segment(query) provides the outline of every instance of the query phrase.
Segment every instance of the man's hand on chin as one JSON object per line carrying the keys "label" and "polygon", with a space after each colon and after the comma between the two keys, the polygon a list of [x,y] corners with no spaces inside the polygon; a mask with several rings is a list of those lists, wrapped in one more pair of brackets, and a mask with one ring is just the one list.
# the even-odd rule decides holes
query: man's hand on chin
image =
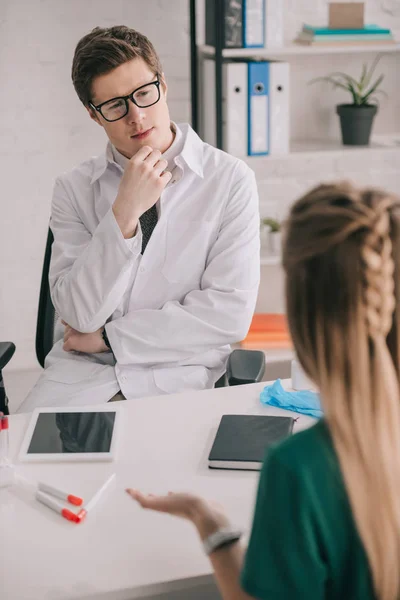
{"label": "man's hand on chin", "polygon": [[82,333],[74,329],[63,321],[61,322],[65,325],[63,349],[68,352],[73,351],[88,353],[101,353],[109,350],[104,341],[102,335],[103,327],[92,333]]}

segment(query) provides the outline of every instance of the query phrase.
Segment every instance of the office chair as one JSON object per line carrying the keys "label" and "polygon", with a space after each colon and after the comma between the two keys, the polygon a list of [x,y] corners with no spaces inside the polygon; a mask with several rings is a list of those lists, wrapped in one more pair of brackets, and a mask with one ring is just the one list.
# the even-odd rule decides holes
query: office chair
{"label": "office chair", "polygon": [[6,394],[5,389],[2,373],[3,368],[6,366],[12,357],[15,351],[15,345],[10,342],[0,342],[0,410],[3,414],[7,415],[9,414],[8,403],[8,399]]}
{"label": "office chair", "polygon": [[[54,327],[57,317],[51,298],[50,293],[48,277],[51,254],[51,249],[53,241],[53,235],[49,227],[46,245],[42,273],[40,290],[36,334],[36,354],[39,364],[44,368],[44,362],[53,345],[53,339]],[[215,387],[231,386],[251,383],[255,383],[261,381],[265,370],[265,356],[263,352],[255,350],[250,350],[234,349],[228,358],[227,369],[226,373],[216,382]]]}

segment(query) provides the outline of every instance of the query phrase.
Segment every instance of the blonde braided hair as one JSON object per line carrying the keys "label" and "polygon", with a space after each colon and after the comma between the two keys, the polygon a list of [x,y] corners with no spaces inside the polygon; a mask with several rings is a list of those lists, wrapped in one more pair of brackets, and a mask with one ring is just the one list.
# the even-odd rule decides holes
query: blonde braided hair
{"label": "blonde braided hair", "polygon": [[391,328],[395,306],[394,286],[394,262],[392,256],[392,243],[390,237],[390,220],[388,210],[393,204],[392,200],[385,198],[379,205],[374,215],[371,230],[367,235],[362,250],[362,256],[365,266],[366,289],[365,293],[366,317],[369,334],[373,339],[382,336],[386,337]]}
{"label": "blonde braided hair", "polygon": [[400,593],[400,398],[399,387],[400,359],[399,328],[400,276],[400,200],[379,190],[357,188],[346,182],[319,186],[298,200],[293,207],[286,227],[283,262],[286,272],[286,295],[288,320],[295,348],[304,369],[319,387],[328,425],[339,461],[356,526],[366,553],[376,596],[381,600],[398,600]]}

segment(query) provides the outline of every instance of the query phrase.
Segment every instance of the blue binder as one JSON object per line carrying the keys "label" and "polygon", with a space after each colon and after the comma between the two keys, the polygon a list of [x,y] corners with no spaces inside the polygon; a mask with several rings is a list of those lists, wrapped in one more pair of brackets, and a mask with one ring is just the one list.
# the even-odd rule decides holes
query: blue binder
{"label": "blue binder", "polygon": [[259,62],[249,62],[248,68],[248,156],[269,155],[269,78],[269,63],[264,60]]}

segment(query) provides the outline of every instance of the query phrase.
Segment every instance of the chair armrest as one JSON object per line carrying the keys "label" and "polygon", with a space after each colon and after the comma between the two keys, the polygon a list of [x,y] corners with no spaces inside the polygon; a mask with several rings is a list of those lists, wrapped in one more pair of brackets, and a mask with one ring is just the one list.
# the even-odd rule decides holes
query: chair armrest
{"label": "chair armrest", "polygon": [[227,365],[227,375],[229,387],[230,386],[260,382],[264,374],[265,368],[265,355],[263,351],[236,349],[230,354]]}
{"label": "chair armrest", "polygon": [[0,371],[6,366],[12,357],[15,351],[15,346],[13,343],[9,342],[0,342]]}

